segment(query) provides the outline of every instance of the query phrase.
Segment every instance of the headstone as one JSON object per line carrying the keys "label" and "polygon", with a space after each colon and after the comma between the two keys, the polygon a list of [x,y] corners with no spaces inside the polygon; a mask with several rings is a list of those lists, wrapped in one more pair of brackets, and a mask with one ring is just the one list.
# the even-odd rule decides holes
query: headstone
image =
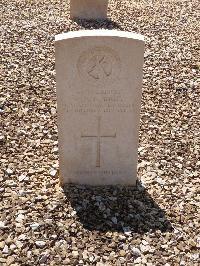
{"label": "headstone", "polygon": [[135,185],[137,177],[137,166],[139,119],[140,114],[142,79],[142,72],[144,49],[144,43],[143,36],[128,32],[124,32],[113,30],[86,30],[61,34],[56,36],[56,73],[58,112],[58,126],[59,142],[60,164],[60,175],[61,183],[73,183],[95,185],[113,185],[117,184],[128,185]]}
{"label": "headstone", "polygon": [[70,3],[70,15],[72,19],[76,18],[81,19],[105,19],[107,18],[107,14],[108,0],[71,0]]}

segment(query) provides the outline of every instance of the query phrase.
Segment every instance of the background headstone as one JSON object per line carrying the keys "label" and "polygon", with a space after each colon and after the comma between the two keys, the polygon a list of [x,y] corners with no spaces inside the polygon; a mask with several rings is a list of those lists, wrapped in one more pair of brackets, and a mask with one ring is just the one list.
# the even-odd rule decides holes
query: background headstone
{"label": "background headstone", "polygon": [[94,30],[90,31],[81,31],[62,34],[56,36],[56,79],[57,85],[58,119],[60,166],[61,183],[74,183],[96,185],[112,185],[116,184],[131,185],[135,184],[137,177],[137,157],[139,122],[141,99],[142,77],[142,70],[144,50],[144,41],[141,35],[131,33],[112,30]]}
{"label": "background headstone", "polygon": [[70,17],[73,19],[77,18],[80,19],[105,19],[107,18],[107,14],[108,0],[71,0],[70,3]]}

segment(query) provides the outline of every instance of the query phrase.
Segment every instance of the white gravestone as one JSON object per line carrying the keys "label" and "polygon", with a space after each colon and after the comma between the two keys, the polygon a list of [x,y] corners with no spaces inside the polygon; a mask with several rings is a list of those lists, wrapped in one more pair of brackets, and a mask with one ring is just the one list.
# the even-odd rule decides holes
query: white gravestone
{"label": "white gravestone", "polygon": [[58,110],[58,124],[59,144],[60,166],[60,179],[62,184],[67,183],[71,183],[95,185],[135,185],[137,176],[138,137],[140,114],[144,44],[143,36],[128,32],[124,32],[113,30],[87,30],[56,35],[56,78]]}
{"label": "white gravestone", "polygon": [[73,18],[84,19],[105,19],[107,18],[107,14],[108,0],[71,0],[70,3],[70,16],[73,20]]}

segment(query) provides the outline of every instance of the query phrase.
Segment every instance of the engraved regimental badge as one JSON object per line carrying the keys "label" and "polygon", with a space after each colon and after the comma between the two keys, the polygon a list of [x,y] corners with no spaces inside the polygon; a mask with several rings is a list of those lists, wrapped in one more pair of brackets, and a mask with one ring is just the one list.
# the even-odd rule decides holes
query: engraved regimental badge
{"label": "engraved regimental badge", "polygon": [[92,83],[95,85],[111,82],[115,81],[118,76],[119,76],[120,70],[120,60],[118,56],[115,51],[108,47],[95,47],[83,53],[80,57],[78,61],[78,69],[82,79],[85,81]]}

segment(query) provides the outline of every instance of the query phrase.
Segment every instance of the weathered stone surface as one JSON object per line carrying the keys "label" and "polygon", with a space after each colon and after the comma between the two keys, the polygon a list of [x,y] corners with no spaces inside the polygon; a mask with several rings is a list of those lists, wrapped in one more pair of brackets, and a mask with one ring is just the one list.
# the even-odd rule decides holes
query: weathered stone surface
{"label": "weathered stone surface", "polygon": [[58,114],[59,140],[60,158],[60,172],[62,183],[77,183],[95,185],[101,185],[118,184],[131,185],[135,184],[137,176],[137,155],[139,119],[141,99],[142,67],[143,62],[144,46],[143,36],[127,32],[100,30],[93,31],[85,31],[73,32],[56,36],[56,67]]}
{"label": "weathered stone surface", "polygon": [[71,18],[88,19],[106,19],[107,15],[108,0],[71,0],[70,3],[70,14]]}

